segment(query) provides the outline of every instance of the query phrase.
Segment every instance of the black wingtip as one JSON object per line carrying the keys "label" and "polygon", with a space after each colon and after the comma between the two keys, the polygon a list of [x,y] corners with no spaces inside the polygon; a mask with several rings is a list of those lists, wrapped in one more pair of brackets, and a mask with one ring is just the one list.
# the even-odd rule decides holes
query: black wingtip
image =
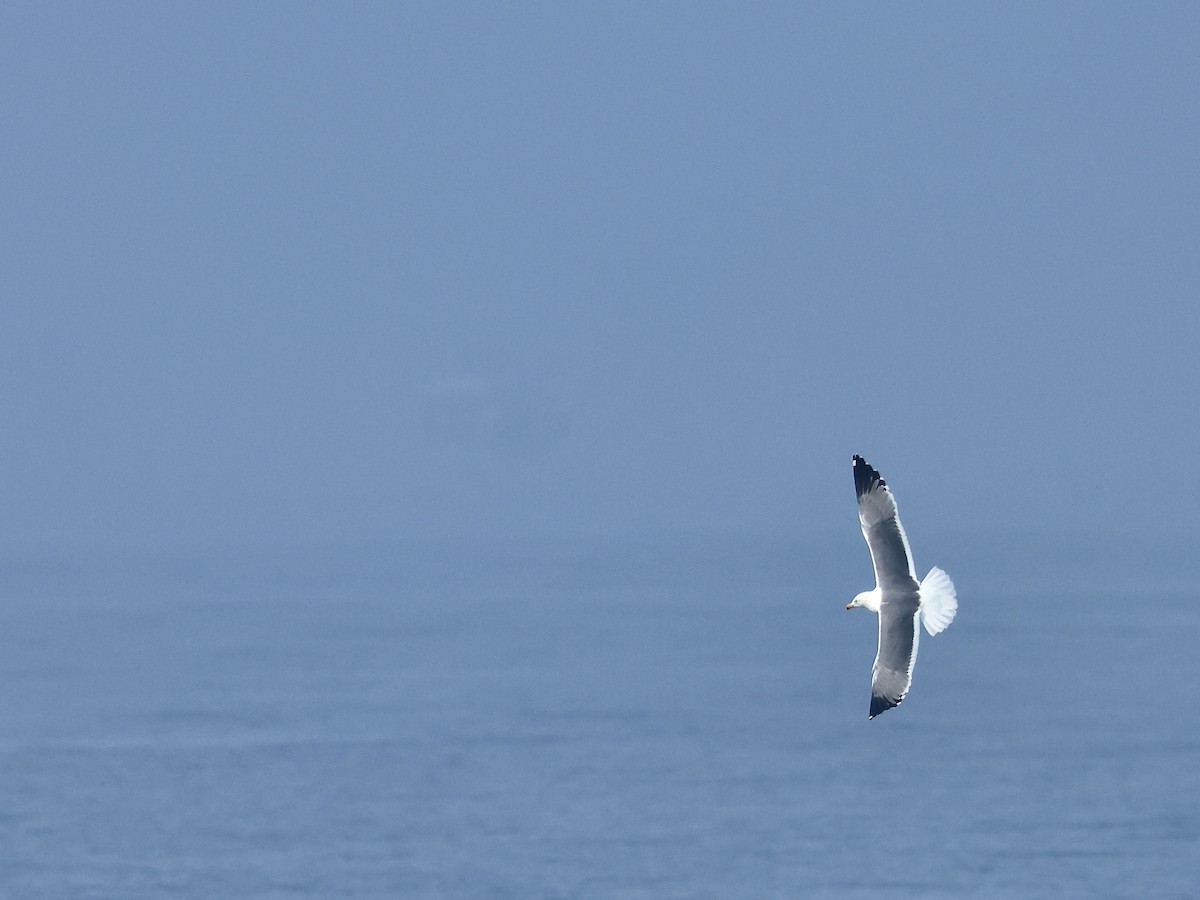
{"label": "black wingtip", "polygon": [[852,462],[856,493],[859,498],[878,484],[886,487],[886,483],[876,470],[870,466],[861,456],[854,454]]}
{"label": "black wingtip", "polygon": [[894,701],[888,698],[872,694],[868,720],[873,719],[881,713],[899,705],[900,701]]}

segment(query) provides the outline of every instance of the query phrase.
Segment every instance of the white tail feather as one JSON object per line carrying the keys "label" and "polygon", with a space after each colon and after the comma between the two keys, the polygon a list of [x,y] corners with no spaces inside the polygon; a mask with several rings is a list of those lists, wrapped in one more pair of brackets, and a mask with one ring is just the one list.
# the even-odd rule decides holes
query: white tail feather
{"label": "white tail feather", "polygon": [[932,636],[938,634],[951,624],[955,617],[957,609],[956,590],[948,574],[939,568],[933,567],[920,584],[920,605],[921,619],[927,632]]}

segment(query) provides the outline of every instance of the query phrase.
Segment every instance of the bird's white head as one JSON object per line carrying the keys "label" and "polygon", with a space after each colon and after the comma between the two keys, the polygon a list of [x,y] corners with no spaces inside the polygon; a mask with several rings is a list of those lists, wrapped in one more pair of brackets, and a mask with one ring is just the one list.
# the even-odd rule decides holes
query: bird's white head
{"label": "bird's white head", "polygon": [[872,590],[859,593],[854,598],[846,607],[847,610],[857,607],[864,607],[874,612],[878,613],[880,609],[881,591],[877,588]]}

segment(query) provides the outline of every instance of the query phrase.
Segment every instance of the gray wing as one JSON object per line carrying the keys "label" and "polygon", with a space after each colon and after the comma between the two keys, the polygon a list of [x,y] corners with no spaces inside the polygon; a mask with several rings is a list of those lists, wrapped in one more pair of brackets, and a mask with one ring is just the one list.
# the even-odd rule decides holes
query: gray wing
{"label": "gray wing", "polygon": [[884,590],[916,591],[917,583],[908,541],[900,522],[894,497],[879,473],[856,454],[853,458],[853,470],[861,527],[872,557],[877,585]]}
{"label": "gray wing", "polygon": [[910,688],[919,643],[918,594],[884,595],[879,614],[879,646],[872,673],[872,691],[869,718],[900,704]]}

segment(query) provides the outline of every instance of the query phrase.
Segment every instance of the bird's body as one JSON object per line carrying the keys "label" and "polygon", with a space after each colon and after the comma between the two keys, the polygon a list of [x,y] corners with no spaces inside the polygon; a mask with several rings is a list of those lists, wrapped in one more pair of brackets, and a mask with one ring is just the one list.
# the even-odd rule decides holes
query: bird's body
{"label": "bird's body", "polygon": [[918,648],[921,623],[932,636],[944,630],[955,617],[957,606],[955,588],[946,573],[935,567],[921,582],[917,581],[908,540],[899,519],[895,500],[885,481],[862,457],[854,455],[853,470],[861,527],[872,557],[876,578],[876,588],[857,595],[846,608],[861,606],[877,612],[879,620],[879,643],[872,673],[872,693],[869,718],[900,704],[909,691]]}

